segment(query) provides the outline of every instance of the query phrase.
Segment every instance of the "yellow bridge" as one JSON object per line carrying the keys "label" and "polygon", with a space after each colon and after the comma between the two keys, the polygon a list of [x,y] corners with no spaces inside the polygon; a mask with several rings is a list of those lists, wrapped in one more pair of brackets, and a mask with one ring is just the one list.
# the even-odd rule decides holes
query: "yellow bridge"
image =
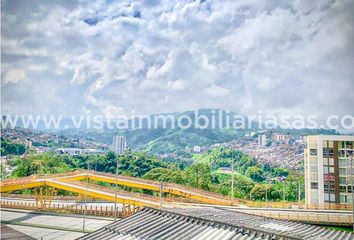
{"label": "yellow bridge", "polygon": [[[227,197],[223,195],[171,183],[164,183],[144,179],[125,176],[117,176],[113,174],[92,171],[76,170],[77,171],[67,173],[48,175],[33,176],[15,179],[8,179],[0,181],[0,187],[1,193],[8,192],[12,192],[23,189],[34,189],[35,197],[36,202],[30,205],[25,203],[20,204],[2,201],[1,205],[13,208],[61,210],[76,212],[82,212],[82,209],[61,206],[52,204],[52,196],[55,195],[57,190],[65,190],[71,192],[76,193],[81,197],[86,195],[91,198],[100,199],[112,202],[116,201],[122,204],[122,216],[127,216],[135,212],[141,207],[145,206],[159,208],[162,200],[163,199],[164,207],[210,207],[217,205],[237,211],[267,217],[319,224],[325,223],[339,225],[347,225],[354,222],[348,207],[334,206],[338,211],[333,211],[332,209],[327,212],[324,207],[303,205],[299,203],[291,203],[253,202],[245,200],[233,199]],[[150,190],[159,194],[151,195],[119,190],[116,197],[114,188],[110,185],[107,187],[97,184],[99,182],[113,184],[117,183],[118,185],[132,188]],[[87,210],[100,215],[105,214],[112,215],[113,209],[104,211],[96,208]],[[167,198],[162,198],[163,193],[169,193]],[[306,211],[305,209],[315,209]],[[239,205],[243,205],[240,207],[235,207]]]}
{"label": "yellow bridge", "polygon": [[[210,204],[225,205],[232,205],[237,203],[237,201],[232,200],[223,195],[170,183],[161,183],[157,181],[153,181],[144,179],[125,176],[116,176],[113,174],[91,171],[78,170],[69,173],[26,177],[17,179],[10,179],[2,180],[0,185],[1,189],[1,192],[10,192],[18,190],[42,187],[46,186],[51,188],[64,190],[95,198],[115,202],[115,194],[112,188],[105,187],[95,184],[89,183],[86,190],[86,184],[80,181],[88,179],[91,182],[95,181],[108,183],[135,188],[150,190],[157,192],[161,191],[172,195],[179,196],[198,202]],[[159,198],[150,195],[119,191],[117,195],[117,202],[130,205],[139,206],[146,206],[155,207],[159,206]],[[43,199],[43,195],[53,194],[53,192],[42,192],[42,188],[39,188],[40,192],[35,193]]]}

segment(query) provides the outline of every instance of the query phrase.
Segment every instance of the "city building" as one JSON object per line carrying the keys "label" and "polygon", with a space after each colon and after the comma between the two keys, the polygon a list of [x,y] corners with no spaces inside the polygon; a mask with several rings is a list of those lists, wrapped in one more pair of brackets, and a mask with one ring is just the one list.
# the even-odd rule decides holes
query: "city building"
{"label": "city building", "polygon": [[193,152],[196,153],[200,153],[201,151],[201,147],[199,146],[194,146],[193,148]]}
{"label": "city building", "polygon": [[319,135],[317,136],[308,136],[306,140],[307,145],[304,152],[305,166],[305,199],[307,204],[311,204],[323,206],[329,204],[352,204],[352,188],[351,190],[352,180],[351,176],[354,172],[351,168],[351,156],[353,156],[354,136],[330,135]]}
{"label": "city building", "polygon": [[260,134],[258,137],[258,143],[259,147],[265,147],[266,145],[267,138],[265,134]]}
{"label": "city building", "polygon": [[112,148],[113,152],[119,155],[125,154],[126,148],[126,138],[123,136],[113,136],[113,141]]}
{"label": "city building", "polygon": [[279,142],[280,141],[286,141],[288,139],[288,135],[275,133],[275,134],[272,135],[272,139],[275,141]]}
{"label": "city building", "polygon": [[58,154],[66,154],[74,156],[74,155],[89,154],[101,154],[106,152],[104,150],[96,149],[90,149],[72,148],[58,148],[54,151]]}
{"label": "city building", "polygon": [[58,154],[66,154],[74,156],[75,155],[80,155],[81,153],[81,149],[77,148],[58,148],[54,150],[56,151],[55,152]]}

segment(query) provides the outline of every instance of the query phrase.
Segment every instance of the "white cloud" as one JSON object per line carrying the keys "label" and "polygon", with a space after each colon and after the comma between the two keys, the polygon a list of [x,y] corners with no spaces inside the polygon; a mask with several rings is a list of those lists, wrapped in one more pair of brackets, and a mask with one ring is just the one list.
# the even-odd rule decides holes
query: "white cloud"
{"label": "white cloud", "polygon": [[167,86],[165,86],[169,89],[179,91],[185,90],[187,84],[186,83],[186,82],[181,79],[179,79],[175,81],[169,81],[167,82]]}
{"label": "white cloud", "polygon": [[205,92],[209,95],[215,97],[223,97],[231,93],[230,92],[228,89],[226,89],[219,86],[213,85],[205,89]]}
{"label": "white cloud", "polygon": [[10,83],[14,84],[19,83],[26,78],[26,74],[23,70],[19,69],[9,69],[5,74],[3,83],[6,84]]}

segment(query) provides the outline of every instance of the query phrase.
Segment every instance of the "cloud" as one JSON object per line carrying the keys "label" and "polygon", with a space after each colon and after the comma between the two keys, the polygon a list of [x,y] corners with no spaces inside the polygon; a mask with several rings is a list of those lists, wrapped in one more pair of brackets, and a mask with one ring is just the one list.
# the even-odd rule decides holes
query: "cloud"
{"label": "cloud", "polygon": [[26,78],[26,74],[23,70],[19,69],[9,69],[4,75],[4,79],[3,84],[7,84],[10,83],[14,84],[19,83]]}
{"label": "cloud", "polygon": [[111,116],[118,113],[134,111],[138,113],[172,112],[209,107],[218,107],[242,113],[253,113],[258,112],[296,114],[315,114],[322,116],[333,114],[353,114],[354,91],[354,57],[353,1],[348,0],[336,1],[260,1],[256,0],[228,1],[126,1],[108,2],[104,1],[48,2],[39,1],[34,4],[15,0],[2,3],[2,16],[3,34],[2,38],[3,84],[3,112],[9,114],[50,114],[104,113]]}

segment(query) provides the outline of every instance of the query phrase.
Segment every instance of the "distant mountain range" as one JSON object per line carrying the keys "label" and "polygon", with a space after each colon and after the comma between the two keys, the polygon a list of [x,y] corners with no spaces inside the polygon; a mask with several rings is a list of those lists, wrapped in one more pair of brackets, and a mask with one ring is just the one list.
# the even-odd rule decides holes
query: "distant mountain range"
{"label": "distant mountain range", "polygon": [[[199,116],[203,115],[210,119],[214,118],[217,126],[214,128],[210,127],[203,129],[198,129],[191,127],[186,129],[178,128],[176,121],[174,129],[171,127],[172,121],[167,121],[167,128],[162,128],[162,123],[160,123],[152,129],[148,127],[148,120],[144,121],[140,129],[131,129],[134,120],[137,125],[137,119],[129,120],[129,129],[123,130],[113,130],[105,128],[101,130],[85,129],[70,129],[57,131],[57,134],[68,135],[88,138],[92,140],[108,144],[112,144],[112,137],[115,135],[122,135],[126,136],[129,147],[135,150],[143,150],[153,154],[184,152],[185,147],[192,147],[198,145],[208,145],[230,141],[233,139],[243,136],[248,133],[260,130],[257,126],[257,122],[252,121],[248,129],[237,129],[230,127],[225,117],[229,115],[232,120],[235,113],[217,109],[199,109],[198,112]],[[288,133],[295,135],[302,136],[316,134],[339,134],[335,130],[317,129],[289,129],[275,128],[274,132]],[[189,116],[192,121],[192,126],[196,126],[195,111],[187,111],[180,113],[162,114],[173,116],[175,120],[182,116]],[[153,119],[156,114],[149,117]],[[181,125],[186,126],[187,122]]]}
{"label": "distant mountain range", "polygon": [[[178,113],[171,113],[155,114],[145,117],[142,121],[136,118],[128,120],[128,128],[123,130],[113,129],[108,129],[106,122],[103,129],[86,128],[83,126],[80,128],[74,128],[73,122],[66,118],[59,129],[45,129],[44,123],[40,122],[37,129],[43,131],[52,133],[58,135],[69,136],[79,138],[85,138],[90,140],[107,144],[111,144],[114,135],[124,135],[127,139],[128,146],[134,150],[142,150],[153,154],[170,153],[183,153],[186,147],[192,147],[198,145],[210,145],[212,144],[226,142],[252,132],[263,130],[262,126],[259,127],[257,122],[251,120],[246,129],[237,129],[232,127],[232,121],[236,113],[217,109],[200,109],[196,111],[189,111]],[[289,129],[275,128],[273,132],[289,133],[293,135],[303,136],[314,134],[340,134],[334,130],[316,129]],[[166,128],[163,128],[164,122],[158,117],[165,116],[166,118],[165,124]],[[202,128],[195,128],[197,122]],[[209,126],[206,125],[206,121],[209,121]],[[192,127],[185,128],[188,124]],[[63,126],[69,127],[67,130]],[[244,117],[245,121],[249,120]],[[139,125],[140,129],[136,129]],[[159,120],[155,121],[156,117]],[[149,126],[149,121],[152,126]]]}

